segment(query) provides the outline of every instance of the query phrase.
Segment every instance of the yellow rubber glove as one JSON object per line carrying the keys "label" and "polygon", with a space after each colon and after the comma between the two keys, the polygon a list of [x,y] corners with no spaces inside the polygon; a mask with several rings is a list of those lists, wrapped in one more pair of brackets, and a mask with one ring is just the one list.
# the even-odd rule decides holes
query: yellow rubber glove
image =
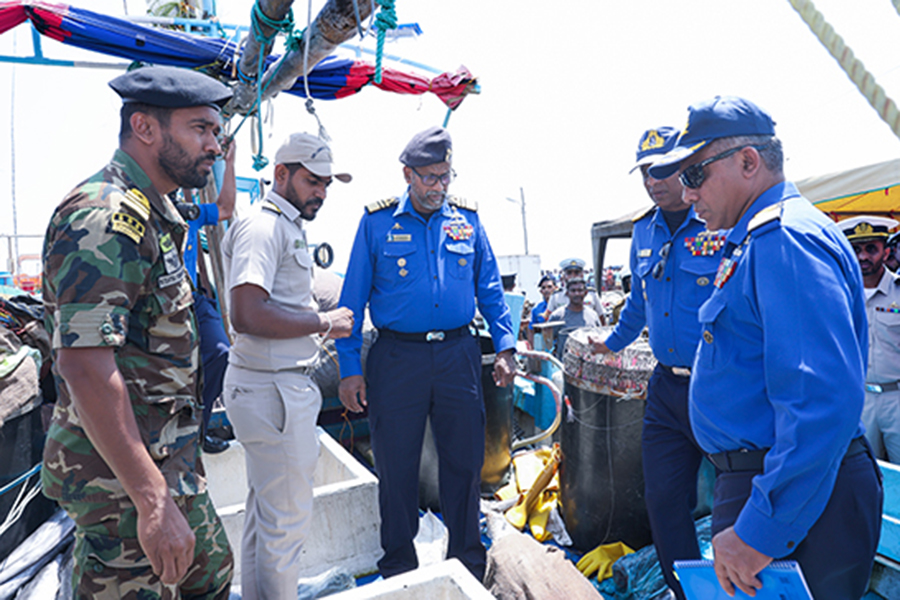
{"label": "yellow rubber glove", "polygon": [[575,566],[584,576],[590,578],[596,571],[598,581],[608,578],[612,575],[612,567],[615,561],[624,556],[634,552],[631,548],[621,542],[616,543],[601,545],[584,555]]}
{"label": "yellow rubber glove", "polygon": [[552,536],[547,530],[547,524],[551,510],[556,507],[558,492],[545,490],[541,498],[528,516],[528,524],[533,537],[540,542],[548,541]]}

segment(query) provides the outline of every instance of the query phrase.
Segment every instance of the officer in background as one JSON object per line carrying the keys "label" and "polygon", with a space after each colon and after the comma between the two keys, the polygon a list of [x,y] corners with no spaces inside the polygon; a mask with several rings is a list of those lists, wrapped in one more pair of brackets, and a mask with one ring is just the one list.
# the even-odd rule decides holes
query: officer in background
{"label": "officer in background", "polygon": [[886,241],[886,245],[889,252],[884,262],[885,266],[891,271],[896,273],[900,267],[900,259],[898,259],[898,242],[900,242],[900,232],[895,232],[888,237]]}
{"label": "officer in background", "polygon": [[170,67],[144,67],[115,78],[109,84],[123,99],[119,145],[109,165],[74,189],[56,209],[46,233],[43,257],[46,325],[51,335],[59,396],[45,444],[42,477],[44,494],[58,501],[76,523],[74,598],[119,599],[127,596],[228,598],[234,561],[224,529],[209,498],[201,458],[198,335],[191,304],[191,285],[181,258],[187,225],[166,195],[178,188],[202,188],[219,153],[220,109],[232,96],[228,87],[201,73]]}
{"label": "officer in background", "polygon": [[661,180],[679,171],[685,198],[711,230],[730,229],[715,281],[715,290],[699,311],[702,332],[690,384],[690,419],[695,437],[718,470],[712,519],[715,572],[725,592],[734,593],[734,586],[749,594],[762,586],[756,575],[775,558],[798,561],[815,600],[857,600],[865,593],[880,533],[882,493],[878,470],[861,424],[868,337],[862,277],[852,249],[837,225],[814,207],[784,178],[782,150],[770,116],[754,104],[738,97],[718,97],[690,106],[687,126],[672,151],[649,168],[650,175]]}
{"label": "officer in background", "polygon": [[[562,271],[560,278],[560,289],[553,294],[547,302],[547,308],[544,315],[545,319],[549,318],[550,313],[561,307],[565,307],[569,302],[566,287],[566,282],[571,279],[578,279],[585,280],[585,261],[578,258],[569,258],[560,262],[560,267]],[[595,290],[588,288],[584,301],[585,305],[591,308],[606,322],[607,312]]]}
{"label": "officer in background", "polygon": [[642,433],[642,458],[646,503],[654,542],[666,582],[680,600],[684,599],[683,591],[673,572],[673,561],[701,558],[692,514],[697,502],[697,475],[703,454],[693,435],[688,414],[688,394],[694,355],[701,333],[697,312],[712,292],[715,273],[722,255],[723,235],[709,232],[692,207],[682,201],[682,186],[675,173],[659,180],[647,172],[652,164],[675,146],[679,131],[669,127],[647,130],[639,139],[634,170],[640,169],[644,187],[655,205],[634,219],[629,267],[632,274],[632,289],[614,330],[605,341],[590,337],[596,352],[618,352],[637,339],[646,324],[649,331],[649,342],[658,363],[649,381]]}
{"label": "officer in background", "polygon": [[[377,565],[385,578],[417,568],[418,563],[413,541],[418,529],[418,472],[426,417],[431,417],[439,463],[440,507],[449,532],[448,558],[458,558],[481,582],[485,571],[485,550],[480,540],[479,517],[480,476],[484,455],[485,416],[481,387],[481,352],[469,326],[477,306],[488,322],[496,353],[494,379],[498,386],[509,386],[514,376],[515,333],[501,285],[499,268],[473,203],[446,194],[453,177],[451,137],[445,129],[435,126],[414,136],[400,156],[408,188],[403,196],[369,204],[359,226],[348,265],[340,304],[353,310],[355,323],[351,337],[337,341],[342,379],[339,390],[340,400],[350,411],[359,412],[367,405],[379,488],[383,556]],[[368,356],[364,380],[360,357],[362,316],[367,305],[379,335]]]}
{"label": "officer in background", "polygon": [[869,351],[865,402],[862,415],[867,437],[877,458],[886,459],[893,463],[900,463],[900,378],[900,277],[886,268],[885,261],[891,250],[885,246],[890,230],[896,228],[900,223],[892,219],[872,216],[861,216],[844,220],[838,224],[850,242],[858,259],[864,282],[869,333]]}

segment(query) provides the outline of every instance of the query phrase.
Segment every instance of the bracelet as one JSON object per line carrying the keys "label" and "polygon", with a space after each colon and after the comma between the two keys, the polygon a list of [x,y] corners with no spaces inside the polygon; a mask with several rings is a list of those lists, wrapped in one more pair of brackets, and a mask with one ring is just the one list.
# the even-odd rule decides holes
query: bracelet
{"label": "bracelet", "polygon": [[332,320],[329,314],[327,312],[325,313],[320,313],[322,314],[327,318],[328,322],[328,326],[324,334],[323,335],[323,339],[327,339],[329,335],[332,330],[333,324]]}

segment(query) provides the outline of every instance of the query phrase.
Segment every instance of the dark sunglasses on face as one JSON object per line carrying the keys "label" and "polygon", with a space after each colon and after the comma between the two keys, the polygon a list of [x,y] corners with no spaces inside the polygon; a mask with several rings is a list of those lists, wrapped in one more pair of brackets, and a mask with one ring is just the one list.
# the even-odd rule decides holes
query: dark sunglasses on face
{"label": "dark sunglasses on face", "polygon": [[769,145],[768,143],[763,145],[746,145],[735,147],[695,164],[685,168],[679,176],[679,180],[685,188],[696,189],[702,185],[706,177],[704,168],[710,164],[728,157],[747,147],[751,147],[761,151]]}

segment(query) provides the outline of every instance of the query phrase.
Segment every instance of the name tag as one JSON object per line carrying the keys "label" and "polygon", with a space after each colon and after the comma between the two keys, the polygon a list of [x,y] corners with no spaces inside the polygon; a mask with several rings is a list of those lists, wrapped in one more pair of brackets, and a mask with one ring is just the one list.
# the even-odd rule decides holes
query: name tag
{"label": "name tag", "polygon": [[638,257],[640,258],[644,258],[652,256],[652,249],[643,249],[638,251]]}

